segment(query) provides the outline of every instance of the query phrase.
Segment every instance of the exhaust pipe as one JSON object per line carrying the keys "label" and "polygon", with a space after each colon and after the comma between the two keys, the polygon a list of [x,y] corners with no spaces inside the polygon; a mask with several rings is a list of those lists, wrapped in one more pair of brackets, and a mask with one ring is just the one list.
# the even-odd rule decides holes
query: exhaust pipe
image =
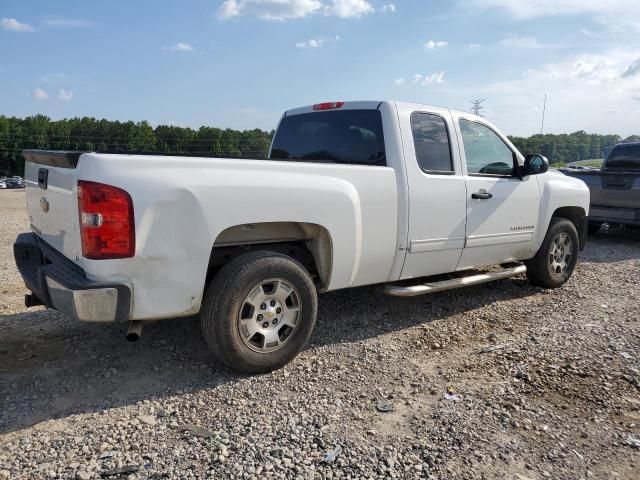
{"label": "exhaust pipe", "polygon": [[140,338],[142,333],[142,329],[145,323],[141,321],[130,321],[128,327],[126,338],[127,341],[133,343],[137,342]]}

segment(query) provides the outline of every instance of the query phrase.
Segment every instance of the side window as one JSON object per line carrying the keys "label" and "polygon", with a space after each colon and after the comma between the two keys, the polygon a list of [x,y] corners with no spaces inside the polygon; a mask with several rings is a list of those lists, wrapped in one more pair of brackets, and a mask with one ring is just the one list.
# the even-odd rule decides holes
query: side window
{"label": "side window", "polygon": [[498,175],[511,176],[514,170],[514,158],[511,150],[496,133],[489,128],[479,123],[463,119],[459,120],[466,159],[468,174],[475,174]]}
{"label": "side window", "polygon": [[437,115],[417,112],[412,114],[411,119],[411,125],[414,144],[417,161],[420,167],[424,171],[434,173],[454,173],[449,138],[447,128],[444,119]]}

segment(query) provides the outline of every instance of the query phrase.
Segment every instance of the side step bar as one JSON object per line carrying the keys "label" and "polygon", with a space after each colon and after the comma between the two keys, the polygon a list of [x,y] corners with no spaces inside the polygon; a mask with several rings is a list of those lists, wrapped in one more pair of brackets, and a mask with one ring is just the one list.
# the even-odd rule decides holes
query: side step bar
{"label": "side step bar", "polygon": [[500,271],[480,274],[436,282],[410,286],[386,285],[382,288],[382,292],[388,295],[400,297],[409,297],[432,293],[447,290],[490,282],[515,276],[519,274],[525,273],[527,269],[525,265],[520,265],[513,267],[504,269]]}

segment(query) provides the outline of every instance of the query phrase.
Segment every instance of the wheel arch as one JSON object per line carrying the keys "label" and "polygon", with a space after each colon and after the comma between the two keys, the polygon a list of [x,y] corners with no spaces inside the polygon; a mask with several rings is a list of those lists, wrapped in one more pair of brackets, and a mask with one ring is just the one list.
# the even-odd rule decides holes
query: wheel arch
{"label": "wheel arch", "polygon": [[579,250],[583,251],[586,245],[587,231],[587,216],[585,211],[582,207],[574,206],[565,206],[556,209],[553,213],[551,218],[565,218],[573,223],[578,233],[579,245]]}
{"label": "wheel arch", "polygon": [[329,284],[332,270],[333,254],[332,238],[327,228],[317,224],[300,222],[281,221],[283,222],[271,222],[249,223],[231,226],[223,230],[216,238],[211,249],[206,279],[206,285],[223,266],[231,260],[249,251],[267,250],[282,253],[293,258],[303,265],[312,276],[319,289],[326,289]]}

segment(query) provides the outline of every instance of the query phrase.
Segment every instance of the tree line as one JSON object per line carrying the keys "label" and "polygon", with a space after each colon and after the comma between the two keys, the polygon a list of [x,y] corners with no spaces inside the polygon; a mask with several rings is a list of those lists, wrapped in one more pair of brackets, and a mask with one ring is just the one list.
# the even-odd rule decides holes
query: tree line
{"label": "tree line", "polygon": [[[25,149],[72,150],[118,153],[130,152],[193,155],[218,157],[265,158],[274,132],[257,129],[241,131],[203,126],[197,129],[164,125],[153,127],[147,122],[124,122],[86,117],[52,121],[48,116],[40,115],[23,118],[0,116],[0,175],[23,175],[24,161],[21,152]],[[569,134],[548,134],[525,137],[509,137],[522,153],[540,153],[548,157],[551,164],[559,166],[573,161],[604,158],[612,146],[623,141],[640,141],[640,136],[636,135],[624,139],[617,135],[588,134],[582,130]]]}
{"label": "tree line", "polygon": [[635,142],[640,141],[640,135],[634,135],[624,138],[618,135],[611,135],[589,134],[581,130],[568,134],[538,134],[528,137],[509,137],[516,147],[524,154],[539,153],[547,157],[552,165],[561,166],[571,162],[593,159],[604,159],[615,144],[623,142]]}
{"label": "tree line", "polygon": [[44,115],[40,115],[24,118],[8,117],[0,115],[0,175],[23,175],[24,161],[21,151],[27,149],[65,150],[119,153],[156,153],[221,157],[266,158],[273,133],[257,129],[241,131],[230,129],[222,129],[203,126],[196,130],[191,128],[166,125],[161,125],[154,128],[147,122],[126,122],[103,120],[88,117],[59,120],[55,121]]}

